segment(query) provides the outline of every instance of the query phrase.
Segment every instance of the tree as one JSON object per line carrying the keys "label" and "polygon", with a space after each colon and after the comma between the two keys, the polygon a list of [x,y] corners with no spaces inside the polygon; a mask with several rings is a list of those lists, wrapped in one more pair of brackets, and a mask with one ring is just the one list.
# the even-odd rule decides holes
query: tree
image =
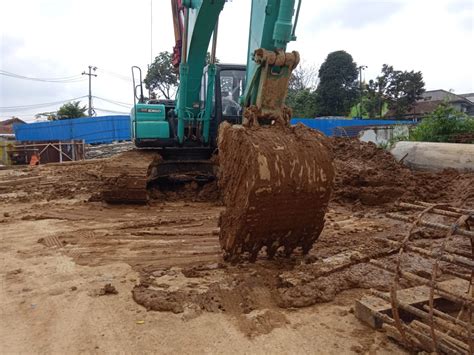
{"label": "tree", "polygon": [[[179,70],[172,65],[172,53],[165,51],[164,52],[160,52],[148,69],[144,82],[147,89],[153,91],[157,90],[161,96],[167,99],[171,99],[175,96],[179,82]],[[207,51],[206,58],[206,63],[210,64],[210,53]],[[216,63],[220,62],[216,57]]]}
{"label": "tree", "polygon": [[289,91],[296,91],[309,89],[309,90],[313,91],[316,89],[318,81],[317,72],[318,74],[317,68],[313,65],[307,65],[301,62],[292,72],[289,82]]}
{"label": "tree", "polygon": [[171,99],[176,91],[178,84],[178,73],[172,64],[172,53],[165,51],[159,53],[154,62],[150,66],[144,81],[147,89],[153,91],[158,90],[164,98]]}
{"label": "tree", "polygon": [[35,117],[37,119],[58,120],[57,119],[57,112],[54,111],[50,112],[44,112],[36,114]]}
{"label": "tree", "polygon": [[451,106],[447,101],[439,105],[435,110],[424,118],[410,133],[410,139],[417,141],[440,142],[450,142],[456,135],[471,134],[474,132],[474,118],[470,117]]}
{"label": "tree", "polygon": [[87,106],[80,107],[80,101],[74,101],[65,104],[61,106],[57,112],[47,112],[39,113],[34,116],[37,118],[45,118],[49,120],[58,120],[76,118],[84,117],[86,116],[85,112],[87,111]]}
{"label": "tree", "polygon": [[421,98],[421,95],[424,91],[424,84],[423,77],[421,72],[407,71],[402,71],[394,70],[392,66],[384,64],[382,68],[382,77],[386,80],[382,80],[385,85],[384,93],[388,100],[389,108],[394,111],[397,116],[402,115],[409,111],[413,106],[417,99]]}
{"label": "tree", "polygon": [[293,117],[304,118],[308,118],[315,117],[316,111],[316,98],[315,91],[314,92],[307,88],[299,90],[293,90],[289,91],[287,97],[286,102],[287,106],[291,108]]}
{"label": "tree", "polygon": [[319,84],[316,90],[316,113],[321,116],[328,115],[342,116],[347,114],[358,96],[358,92],[357,79],[358,75],[357,66],[350,54],[342,50],[330,53],[322,65],[319,70]]}
{"label": "tree", "polygon": [[301,118],[306,117],[315,117],[315,89],[317,85],[317,69],[311,65],[305,65],[300,63],[293,71],[289,82],[288,93],[286,101],[286,105],[292,109],[293,117],[297,117]]}
{"label": "tree", "polygon": [[362,103],[362,107],[361,111],[365,113],[369,118],[378,118],[382,117],[388,108],[387,101],[384,94],[386,86],[386,78],[382,76],[378,76],[375,80],[370,79],[368,83],[365,87],[363,94]]}
{"label": "tree", "polygon": [[393,66],[384,64],[380,75],[374,80],[370,79],[364,90],[362,104],[362,111],[366,113],[371,118],[382,117],[386,109],[390,109],[395,116],[402,116],[411,110],[416,102],[421,96],[424,91],[424,85],[422,72],[394,70]]}
{"label": "tree", "polygon": [[68,119],[75,118],[84,117],[86,116],[85,112],[87,111],[87,107],[86,106],[80,107],[80,101],[74,101],[65,104],[59,108],[56,115],[59,120],[64,119]]}

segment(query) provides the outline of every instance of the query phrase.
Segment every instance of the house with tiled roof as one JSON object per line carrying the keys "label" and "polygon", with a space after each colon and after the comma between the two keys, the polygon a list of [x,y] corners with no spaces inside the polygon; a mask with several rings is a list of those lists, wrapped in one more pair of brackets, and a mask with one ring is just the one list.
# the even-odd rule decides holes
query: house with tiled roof
{"label": "house with tiled roof", "polygon": [[434,90],[426,91],[422,94],[422,98],[417,101],[412,110],[410,110],[409,114],[420,117],[430,113],[435,110],[438,105],[444,102],[448,102],[453,107],[459,111],[469,115],[474,116],[474,94],[468,94],[458,95],[452,92],[440,89],[438,90]]}

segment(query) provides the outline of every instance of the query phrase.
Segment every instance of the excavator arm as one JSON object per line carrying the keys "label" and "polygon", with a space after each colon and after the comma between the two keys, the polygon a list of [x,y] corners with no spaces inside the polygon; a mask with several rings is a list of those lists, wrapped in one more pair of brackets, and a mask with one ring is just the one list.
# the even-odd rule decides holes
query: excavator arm
{"label": "excavator arm", "polygon": [[[201,123],[198,135],[203,137],[204,143],[209,143],[209,133],[216,72],[215,59],[219,16],[225,5],[226,0],[171,0],[173,12],[174,28],[176,44],[174,48],[173,65],[179,66],[180,84],[176,105],[178,120],[177,136],[181,144],[185,138],[185,127]],[[295,32],[301,1],[299,0],[296,13],[295,11],[295,0],[252,0],[248,46],[245,87],[241,102],[244,107],[256,106],[264,117],[283,117],[285,99],[292,70],[298,65],[300,55],[296,52],[286,53],[286,47],[289,42],[296,39]],[[204,103],[200,97],[202,77],[211,36],[213,37],[210,61],[207,68],[207,94]]]}

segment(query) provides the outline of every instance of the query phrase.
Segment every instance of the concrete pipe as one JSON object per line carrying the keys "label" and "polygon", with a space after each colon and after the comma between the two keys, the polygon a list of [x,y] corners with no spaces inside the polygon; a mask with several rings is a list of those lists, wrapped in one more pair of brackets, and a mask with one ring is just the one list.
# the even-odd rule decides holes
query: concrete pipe
{"label": "concrete pipe", "polygon": [[402,161],[408,167],[419,170],[438,171],[449,168],[455,169],[461,172],[474,172],[474,144],[441,143],[423,142],[400,141],[391,149],[391,153],[398,161]]}

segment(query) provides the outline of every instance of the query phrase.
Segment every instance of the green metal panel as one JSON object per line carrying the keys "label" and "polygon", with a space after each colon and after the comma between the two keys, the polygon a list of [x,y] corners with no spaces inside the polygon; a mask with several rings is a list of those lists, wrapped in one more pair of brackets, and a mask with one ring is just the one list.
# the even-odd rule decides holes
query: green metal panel
{"label": "green metal panel", "polygon": [[161,104],[148,104],[138,103],[135,107],[136,117],[134,118],[138,121],[162,121],[166,120],[166,115],[165,106]]}
{"label": "green metal panel", "polygon": [[168,138],[170,137],[169,130],[169,126],[168,122],[163,121],[159,122],[149,121],[143,121],[141,122],[137,122],[136,129],[136,137],[134,138],[141,139],[153,139]]}
{"label": "green metal panel", "polygon": [[169,124],[166,120],[166,113],[164,105],[151,104],[137,103],[131,113],[131,117],[132,137],[139,139],[151,139],[168,138],[170,137]]}

